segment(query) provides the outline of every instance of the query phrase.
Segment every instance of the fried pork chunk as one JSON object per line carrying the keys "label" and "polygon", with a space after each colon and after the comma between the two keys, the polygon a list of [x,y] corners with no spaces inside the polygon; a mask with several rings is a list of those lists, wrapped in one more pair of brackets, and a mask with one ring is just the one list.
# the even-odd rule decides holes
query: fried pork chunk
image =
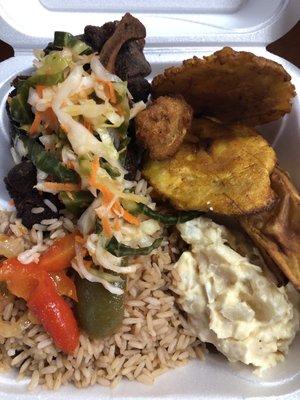
{"label": "fried pork chunk", "polygon": [[244,51],[238,52],[226,47],[209,56],[202,59],[195,57],[184,61],[181,66],[168,68],[161,74],[155,77],[152,83],[152,94],[154,98],[164,95],[182,95],[192,107],[196,116],[201,115],[217,118],[219,121],[227,123],[240,122],[250,126],[254,126],[275,120],[290,112],[292,99],[295,95],[294,86],[290,83],[291,77],[280,64]]}
{"label": "fried pork chunk", "polygon": [[277,167],[271,176],[271,185],[276,195],[276,199],[272,208],[252,215],[241,217],[240,220],[242,226],[263,254],[267,262],[271,261],[275,263],[295,286],[300,290],[300,196],[297,190],[291,181],[289,175]]}
{"label": "fried pork chunk", "polygon": [[[276,158],[274,151],[268,144],[263,137],[250,128],[242,130],[244,136],[236,136],[236,127],[232,127],[233,135],[228,134],[230,127],[226,126],[228,136],[210,140],[204,144],[198,143],[184,143],[173,157],[165,160],[148,160],[143,169],[143,174],[150,184],[163,197],[171,201],[177,209],[190,210],[197,210],[205,212],[212,211],[219,214],[232,215],[240,215],[252,213],[270,207],[274,199],[274,194],[270,186],[270,175],[275,166]],[[222,124],[214,124],[222,130]]]}
{"label": "fried pork chunk", "polygon": [[193,112],[191,107],[186,103],[182,97],[172,97],[164,96],[157,99],[146,109],[138,114],[136,118],[136,134],[138,139],[149,152],[150,158],[154,160],[162,160],[175,154],[185,137],[191,126]]}

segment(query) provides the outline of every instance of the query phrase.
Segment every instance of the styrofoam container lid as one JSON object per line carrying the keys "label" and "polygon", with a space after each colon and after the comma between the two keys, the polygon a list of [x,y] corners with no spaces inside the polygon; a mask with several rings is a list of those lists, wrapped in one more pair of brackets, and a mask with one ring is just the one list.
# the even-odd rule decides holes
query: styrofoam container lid
{"label": "styrofoam container lid", "polygon": [[[6,97],[10,90],[10,83],[15,75],[30,71],[32,63],[32,48],[42,48],[52,38],[54,30],[63,30],[76,34],[81,33],[87,24],[100,25],[108,21],[119,19],[127,11],[135,14],[144,24],[147,30],[146,56],[152,66],[152,76],[166,68],[194,55],[201,57],[209,54],[225,45],[229,45],[238,50],[247,50],[259,55],[271,58],[282,64],[291,75],[296,89],[300,92],[300,70],[286,61],[268,53],[265,49],[266,44],[275,40],[287,32],[300,18],[300,0],[201,0],[164,0],[108,0],[104,2],[93,0],[72,0],[64,2],[60,0],[0,0],[0,38],[14,47],[16,56],[0,64],[0,145],[2,150],[0,160],[0,205],[7,207],[8,196],[2,180],[12,164],[9,152],[9,126],[5,110]],[[68,398],[74,400],[107,399],[206,399],[210,400],[249,399],[300,399],[300,374],[299,369],[300,347],[300,335],[297,336],[285,362],[266,372],[262,378],[255,376],[248,367],[240,364],[229,364],[222,356],[209,354],[204,362],[192,361],[185,367],[173,370],[159,377],[153,386],[147,386],[134,382],[124,381],[114,390],[96,386],[79,390],[72,386],[65,386],[57,392],[50,392],[40,388],[33,394],[26,391],[27,380],[17,381],[15,372],[0,375],[0,400],[27,400],[31,399],[48,400],[62,400]],[[259,128],[275,148],[281,165],[290,172],[296,184],[300,187],[299,161],[300,145],[300,111],[299,96],[294,99],[292,112],[280,120]]]}

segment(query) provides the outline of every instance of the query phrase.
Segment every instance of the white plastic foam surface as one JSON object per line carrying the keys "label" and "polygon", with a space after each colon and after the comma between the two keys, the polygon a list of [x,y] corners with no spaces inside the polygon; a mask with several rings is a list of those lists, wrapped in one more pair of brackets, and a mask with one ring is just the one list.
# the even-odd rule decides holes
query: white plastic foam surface
{"label": "white plastic foam surface", "polygon": [[[146,48],[146,56],[152,66],[152,77],[169,66],[178,64],[194,55],[201,57],[210,54],[224,45],[232,45],[237,50],[247,50],[259,55],[271,58],[283,65],[291,75],[296,89],[300,92],[300,70],[284,60],[266,52],[262,44],[274,39],[286,32],[299,18],[300,1],[276,0],[272,1],[242,0],[215,0],[199,2],[186,1],[185,11],[191,12],[177,21],[178,30],[175,21],[183,3],[176,0],[163,2],[150,1],[142,8],[140,0],[119,1],[117,9],[115,2],[82,1],[66,2],[42,0],[29,0],[25,2],[28,10],[24,11],[24,2],[13,0],[6,1],[0,0],[0,36],[13,44],[19,55],[0,64],[0,206],[7,207],[8,195],[3,184],[3,180],[13,163],[10,155],[9,126],[5,110],[5,101],[10,89],[10,82],[17,74],[28,73],[32,63],[32,56],[28,55],[30,48],[43,46],[50,38],[54,30],[70,30],[74,33],[80,33],[86,24],[99,24],[118,18],[126,11],[135,11],[146,25],[151,44]],[[74,400],[110,399],[125,400],[156,400],[160,399],[173,400],[190,400],[281,399],[300,400],[300,378],[299,369],[300,347],[300,334],[295,340],[285,361],[267,372],[260,378],[254,375],[249,368],[239,363],[229,364],[222,355],[208,354],[205,361],[192,361],[184,367],[169,371],[158,378],[153,386],[147,386],[134,382],[124,381],[114,390],[97,386],[80,390],[70,385],[62,387],[59,391],[53,392],[39,388],[33,394],[26,391],[28,380],[17,381],[15,371],[0,374],[0,400],[64,400],[68,398]],[[296,184],[300,188],[299,160],[300,148],[300,111],[299,96],[294,99],[292,112],[281,120],[259,127],[260,131],[276,149],[281,166],[289,171]],[[41,15],[41,21],[48,15],[48,26],[33,26],[39,18],[30,19],[30,15]],[[205,25],[205,21],[212,21],[215,14],[215,24]],[[155,3],[160,7],[154,12]],[[185,36],[189,29],[190,36]]]}
{"label": "white plastic foam surface", "polygon": [[[251,399],[268,398],[272,396],[277,399],[283,398],[294,399],[300,398],[300,374],[299,370],[300,340],[300,334],[295,340],[285,362],[266,372],[263,377],[259,378],[251,372],[250,368],[238,363],[230,364],[220,355],[207,355],[206,361],[192,361],[187,366],[170,371],[158,378],[153,386],[147,386],[134,382],[123,381],[117,388],[112,390],[98,386],[79,390],[70,385],[62,388],[57,392],[50,392],[40,388],[32,395],[25,390],[29,380],[16,381],[16,374],[12,372],[0,375],[0,400],[27,400],[31,399],[42,400],[63,400],[67,397],[77,400],[91,400],[95,398],[108,399],[149,399],[153,400],[164,399],[180,400],[191,399],[227,400],[232,399]],[[275,148],[281,165],[290,172],[294,180],[300,189],[299,162],[300,138],[300,111],[299,98],[295,97],[292,112],[281,120],[263,126],[259,129]],[[2,181],[12,164],[12,160],[9,151],[9,126],[5,110],[5,100],[10,90],[10,83],[14,76],[19,74],[28,73],[30,69],[32,57],[16,57],[0,64],[0,146],[1,150],[0,165],[0,205],[6,207],[9,198]],[[170,65],[179,64],[181,60],[196,55],[200,57],[216,50],[216,48],[210,48],[202,52],[196,49],[186,49],[180,53],[160,54],[156,52],[149,51],[147,57],[152,65],[154,75]],[[300,91],[300,74],[298,69],[289,63],[270,54],[260,48],[247,49],[257,54],[266,56],[282,63],[292,77],[296,90]],[[246,48],[235,48],[239,51]]]}

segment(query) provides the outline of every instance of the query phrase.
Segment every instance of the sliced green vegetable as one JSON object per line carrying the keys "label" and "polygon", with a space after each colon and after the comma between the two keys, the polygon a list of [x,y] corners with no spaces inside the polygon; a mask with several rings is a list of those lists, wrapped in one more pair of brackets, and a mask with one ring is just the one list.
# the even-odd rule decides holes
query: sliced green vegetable
{"label": "sliced green vegetable", "polygon": [[28,157],[34,164],[37,168],[46,173],[50,175],[58,182],[74,183],[78,183],[80,179],[79,175],[73,170],[67,168],[64,164],[60,162],[56,155],[50,152],[45,151],[44,147],[36,141],[32,139],[26,135],[22,134],[18,134],[18,137],[23,143],[28,152]]}
{"label": "sliced green vegetable", "polygon": [[[38,75],[34,75],[30,77],[27,81],[29,83],[29,87],[38,85],[49,86],[55,85],[64,81],[64,71],[60,71],[52,74],[46,75],[48,74]],[[28,95],[27,98],[28,100]]]}
{"label": "sliced green vegetable", "polygon": [[85,210],[91,204],[94,199],[94,196],[88,191],[81,191],[77,192],[62,192],[58,195],[61,201],[65,206],[65,208],[73,214],[77,216],[82,214]]}
{"label": "sliced green vegetable", "polygon": [[119,177],[121,175],[117,168],[112,167],[107,161],[102,158],[101,159],[101,166],[106,170],[109,175],[113,178]]}
{"label": "sliced green vegetable", "polygon": [[27,101],[28,100],[28,96],[30,85],[25,79],[18,84],[17,93],[14,97],[12,97],[10,102],[10,106],[9,106],[12,119],[22,125],[32,123],[34,116],[31,110],[31,108]]}
{"label": "sliced green vegetable", "polygon": [[103,230],[103,228],[99,219],[96,219],[95,226],[95,232],[96,234],[100,234]]}
{"label": "sliced green vegetable", "polygon": [[59,73],[63,71],[69,66],[70,60],[68,60],[59,53],[61,52],[55,51],[54,51],[42,59],[42,65],[37,69],[36,74],[37,75],[51,75]]}
{"label": "sliced green vegetable", "polygon": [[91,173],[91,167],[93,159],[93,155],[91,154],[85,154],[78,157],[78,161],[80,170],[80,173],[85,176],[89,176]]}
{"label": "sliced green vegetable", "polygon": [[186,222],[193,219],[198,217],[204,213],[197,211],[182,211],[175,213],[177,214],[171,215],[163,214],[153,210],[145,204],[139,203],[134,202],[129,200],[122,200],[122,204],[130,213],[134,215],[143,214],[168,226],[173,225],[180,223]]}
{"label": "sliced green vegetable", "polygon": [[154,241],[151,246],[137,248],[133,248],[131,247],[118,242],[118,240],[113,236],[110,240],[106,246],[106,250],[110,252],[112,254],[118,257],[127,256],[146,255],[150,254],[153,250],[157,248],[161,245],[163,238],[159,238],[155,240]]}
{"label": "sliced green vegetable", "polygon": [[[77,291],[78,301],[76,304],[76,313],[78,322],[82,329],[86,331],[88,335],[94,338],[101,338],[112,334],[116,332],[122,323],[124,316],[124,295],[115,295],[106,290],[100,283],[93,283],[76,275],[75,279],[75,283]],[[116,283],[116,285],[123,287],[125,283]]]}
{"label": "sliced green vegetable", "polygon": [[31,124],[34,118],[31,108],[28,102],[29,88],[37,85],[50,86],[58,84],[64,80],[64,71],[60,71],[49,75],[45,74],[40,75],[36,74],[23,81],[20,81],[17,88],[17,94],[11,99],[10,106],[11,115],[14,121],[18,122],[21,125]]}
{"label": "sliced green vegetable", "polygon": [[74,53],[79,54],[91,54],[93,51],[91,47],[86,44],[86,43],[75,37],[71,34],[67,32],[57,31],[54,34],[54,40],[53,45],[56,47],[61,48],[66,47],[71,48]]}

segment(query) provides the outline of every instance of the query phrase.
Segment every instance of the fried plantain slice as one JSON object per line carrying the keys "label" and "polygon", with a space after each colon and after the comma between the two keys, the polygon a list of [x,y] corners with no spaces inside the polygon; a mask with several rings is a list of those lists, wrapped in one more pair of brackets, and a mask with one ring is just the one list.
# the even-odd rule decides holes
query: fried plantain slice
{"label": "fried plantain slice", "polygon": [[184,61],[181,66],[168,68],[161,74],[155,77],[152,83],[152,94],[154,98],[163,95],[181,94],[193,108],[195,115],[203,115],[216,118],[224,123],[241,122],[247,125],[254,126],[276,120],[291,111],[291,102],[295,93],[294,86],[290,83],[291,77],[280,64],[245,51],[237,52],[227,46],[211,55],[202,59],[195,57]]}
{"label": "fried plantain slice", "polygon": [[273,261],[283,272],[290,281],[300,290],[300,196],[287,173],[276,167],[271,176],[271,185],[276,195],[276,200],[270,209],[251,215],[239,218],[241,225],[252,239],[265,257],[266,261]]}
{"label": "fried plantain slice", "polygon": [[171,201],[175,208],[187,210],[212,211],[219,214],[234,215],[248,214],[269,207],[275,198],[270,187],[270,174],[273,170],[276,162],[276,156],[274,151],[262,137],[251,130],[251,134],[243,137],[228,136],[212,140],[208,149],[198,144],[184,143],[177,153],[170,159],[159,161],[148,160],[143,169],[143,175],[161,196]]}
{"label": "fried plantain slice", "polygon": [[192,121],[191,129],[189,130],[184,139],[185,142],[196,143],[218,138],[234,136],[234,137],[247,136],[252,136],[258,133],[252,128],[245,125],[239,123],[233,124],[222,124],[210,118],[201,117],[203,118],[194,118]]}

